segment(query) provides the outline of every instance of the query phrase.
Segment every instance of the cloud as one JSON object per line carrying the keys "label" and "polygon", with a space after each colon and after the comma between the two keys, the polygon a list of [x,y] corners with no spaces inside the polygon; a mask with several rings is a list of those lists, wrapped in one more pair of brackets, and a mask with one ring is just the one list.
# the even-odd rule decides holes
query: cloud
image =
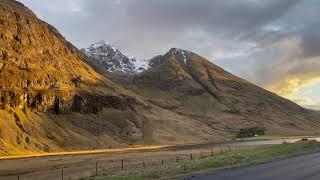
{"label": "cloud", "polygon": [[302,49],[303,49],[305,58],[306,57],[318,57],[320,54],[320,35],[318,30],[320,29],[320,22],[316,23],[318,24],[313,24],[312,27],[310,27],[301,32],[303,39]]}
{"label": "cloud", "polygon": [[[200,1],[188,0],[119,0],[115,1],[87,0],[66,1],[58,0],[54,2],[47,0],[36,2],[32,0],[20,0],[35,10],[43,18],[56,26],[73,42],[78,46],[83,47],[98,39],[105,39],[118,46],[122,49],[140,57],[149,57],[163,52],[170,48],[169,45],[173,45],[192,50],[197,49],[195,43],[207,43],[208,46],[202,50],[199,49],[199,53],[211,58],[210,56],[211,46],[219,45],[224,46],[224,51],[236,49],[239,47],[233,45],[236,38],[242,36],[249,34],[267,23],[274,21],[280,17],[299,2],[299,0],[269,0],[268,2],[244,0],[232,0],[228,1],[220,0],[204,0]],[[202,37],[196,37],[199,35],[185,37],[191,32],[195,32],[194,34],[202,34]],[[204,38],[207,42],[199,41]],[[241,45],[244,42],[236,42]]]}
{"label": "cloud", "polygon": [[266,1],[246,0],[203,0],[199,1],[189,0],[116,0],[112,1],[92,0],[75,0],[71,1],[59,0],[54,1],[48,0],[35,1],[31,0],[20,0],[32,9],[42,18],[55,26],[72,42],[79,47],[87,47],[91,42],[102,39],[109,41],[127,54],[142,58],[148,58],[163,53],[172,47],[177,47],[194,51],[206,57],[231,72],[284,96],[288,96],[304,85],[309,83],[320,77],[318,70],[320,66],[320,19],[320,1],[316,0],[270,0]]}

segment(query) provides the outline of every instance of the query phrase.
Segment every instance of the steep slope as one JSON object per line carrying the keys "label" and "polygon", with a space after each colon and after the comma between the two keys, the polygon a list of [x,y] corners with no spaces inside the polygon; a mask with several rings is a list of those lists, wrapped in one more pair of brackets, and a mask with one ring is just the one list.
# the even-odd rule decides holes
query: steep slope
{"label": "steep slope", "polygon": [[[0,0],[0,143],[0,154],[20,154],[40,152],[118,147],[136,144],[164,144],[202,142],[218,140],[219,136],[214,132],[210,132],[210,128],[191,118],[185,117],[147,102],[145,98],[122,88],[96,72],[88,65],[78,49],[64,39],[62,35],[52,26],[40,20],[27,8],[22,4],[13,0]],[[199,129],[206,130],[199,133]]]}
{"label": "steep slope", "polygon": [[[13,1],[1,0],[0,18],[1,16],[0,35],[0,54],[1,62],[0,66],[1,92],[1,106],[3,107],[8,104],[13,107],[21,107],[25,105],[40,110],[46,111],[53,107],[59,108],[74,97],[76,92],[80,93],[90,93],[85,91],[94,89],[105,88],[103,92],[113,92],[117,87],[111,82],[94,71],[90,66],[85,63],[78,50],[71,44],[64,39],[55,28],[40,20],[38,20],[34,14],[20,3]],[[56,96],[60,93],[63,97]],[[46,107],[41,106],[46,103]],[[57,110],[63,110],[63,106],[62,108]]]}
{"label": "steep slope", "polygon": [[[97,113],[106,108],[117,110],[126,113],[133,110],[133,106],[139,101],[125,91],[104,77],[97,73],[86,63],[80,52],[73,45],[66,41],[54,27],[40,20],[27,8],[22,4],[13,0],[0,0],[0,114],[0,152],[9,153],[13,152],[39,150],[49,151],[62,148],[62,144],[69,146],[79,146],[87,144],[89,139],[96,138],[95,134],[90,131],[78,127],[77,122],[73,123],[65,121],[55,121],[56,117],[52,116],[54,114],[62,114],[79,112],[84,113],[84,117],[88,116],[93,113]],[[110,132],[101,142],[111,141],[112,134]],[[100,144],[96,142],[90,142],[88,143],[96,146]],[[135,114],[129,117],[134,118]]]}
{"label": "steep slope", "polygon": [[306,134],[316,132],[319,127],[320,116],[312,111],[303,108],[290,101],[280,97],[273,93],[267,91],[229,73],[200,56],[191,52],[179,49],[172,49],[163,56],[160,56],[152,68],[135,76],[127,87],[146,97],[153,103],[163,108],[170,110],[186,117],[190,117],[210,127],[215,131],[237,132],[241,129],[257,127],[264,129],[265,127],[267,133],[274,134]]}

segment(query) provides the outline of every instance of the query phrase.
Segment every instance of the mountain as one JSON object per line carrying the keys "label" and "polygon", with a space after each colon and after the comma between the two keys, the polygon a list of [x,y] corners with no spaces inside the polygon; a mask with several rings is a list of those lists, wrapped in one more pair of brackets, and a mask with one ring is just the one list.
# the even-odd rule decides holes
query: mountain
{"label": "mountain", "polygon": [[146,98],[133,92],[127,90],[98,73],[89,65],[81,52],[69,42],[52,26],[37,18],[35,14],[21,3],[14,0],[0,0],[0,121],[0,154],[7,155],[12,155],[72,150],[120,147],[131,145],[152,144],[168,144],[200,142],[217,139],[213,135],[209,135],[203,132],[198,132],[199,129],[209,129],[205,125],[199,124],[195,120],[187,118],[150,103]]}
{"label": "mountain", "polygon": [[[88,145],[96,148],[107,142],[116,142],[114,133],[105,134],[97,142],[96,129],[102,128],[93,124],[86,129],[82,127],[81,123],[86,124],[87,119],[99,119],[94,115],[101,111],[109,112],[118,111],[125,114],[132,110],[135,103],[139,103],[138,100],[120,87],[98,73],[86,63],[79,50],[70,43],[52,26],[38,19],[35,14],[22,4],[13,0],[0,0],[0,116],[0,153],[8,154],[13,153],[17,154],[28,151],[51,151],[60,150],[66,147],[90,148]],[[75,117],[80,113],[83,119]],[[88,142],[88,138],[94,141]]]}
{"label": "mountain", "polygon": [[129,58],[126,56],[124,54],[109,43],[107,43],[104,41],[99,41],[95,43],[94,43],[87,48],[81,50],[87,57],[88,63],[92,63],[101,68],[102,68],[108,72],[116,72],[127,73],[132,74],[140,72],[146,69],[148,65],[148,61],[142,60],[138,60],[134,58]]}
{"label": "mountain", "polygon": [[250,127],[258,127],[266,130],[267,133],[274,134],[302,134],[315,132],[319,128],[320,115],[311,111],[303,108],[290,101],[259,87],[254,85],[247,81],[235,76],[210,62],[210,61],[192,52],[174,48],[162,56],[158,56],[154,62],[151,68],[133,77],[130,83],[124,83],[125,87],[148,98],[150,102],[158,106],[176,113],[180,115],[194,119],[212,128],[214,132],[236,132],[240,129],[244,129]]}
{"label": "mountain", "polygon": [[[82,107],[75,103],[75,101],[83,101],[83,97],[89,97],[99,95],[103,96],[120,95],[125,92],[115,84],[95,71],[92,67],[87,64],[80,51],[69,42],[52,26],[43,21],[39,20],[34,14],[21,3],[14,1],[0,0],[1,9],[0,50],[0,78],[1,82],[0,87],[2,96],[0,105],[3,109],[8,105],[15,108],[22,108],[26,107],[35,110],[43,112],[51,111],[57,114],[74,110],[79,111],[96,111],[86,107]],[[91,103],[87,100],[85,103]]]}

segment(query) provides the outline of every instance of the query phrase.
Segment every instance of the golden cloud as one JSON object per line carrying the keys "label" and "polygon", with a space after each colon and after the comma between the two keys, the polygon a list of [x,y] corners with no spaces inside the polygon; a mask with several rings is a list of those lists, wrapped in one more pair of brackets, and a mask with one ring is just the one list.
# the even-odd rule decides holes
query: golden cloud
{"label": "golden cloud", "polygon": [[272,84],[267,87],[267,89],[283,97],[291,100],[298,104],[308,108],[315,109],[320,109],[320,104],[315,103],[311,98],[306,97],[303,99],[297,97],[299,94],[300,90],[304,90],[303,88],[307,89],[311,87],[314,83],[318,83],[320,79],[320,76],[316,77],[312,76],[302,75],[300,77],[294,76],[288,77],[281,81],[280,81],[276,84]]}
{"label": "golden cloud", "polygon": [[283,80],[279,80],[281,81],[279,83],[267,85],[267,89],[280,95],[286,97],[291,95],[298,91],[298,90],[304,86],[313,82],[316,78],[314,77],[307,78],[303,77],[288,77]]}

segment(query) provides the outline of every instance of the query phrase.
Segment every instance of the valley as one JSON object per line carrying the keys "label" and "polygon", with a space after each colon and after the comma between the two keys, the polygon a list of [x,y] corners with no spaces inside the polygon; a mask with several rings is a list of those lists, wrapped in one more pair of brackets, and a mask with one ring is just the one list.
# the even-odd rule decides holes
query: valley
{"label": "valley", "polygon": [[254,136],[262,134],[277,136],[291,136],[298,135],[315,136],[319,135],[319,112],[306,109],[286,99],[253,84],[217,66],[213,62],[193,52],[177,48],[172,48],[164,54],[156,56],[150,60],[139,60],[127,57],[110,44],[100,41],[87,48],[80,50],[67,40],[55,27],[40,19],[26,6],[16,0],[0,0],[0,121],[0,154],[4,156],[29,155],[43,153],[53,153],[71,151],[123,148],[135,146],[154,146],[220,142],[229,141],[241,136]]}

